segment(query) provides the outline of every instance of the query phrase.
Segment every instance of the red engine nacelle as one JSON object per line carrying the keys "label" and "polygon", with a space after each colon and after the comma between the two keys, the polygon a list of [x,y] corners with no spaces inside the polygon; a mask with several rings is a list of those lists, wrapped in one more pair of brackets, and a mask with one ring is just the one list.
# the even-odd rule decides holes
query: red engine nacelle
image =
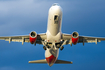
{"label": "red engine nacelle", "polygon": [[73,32],[71,36],[72,40],[72,42],[74,45],[77,44],[78,40],[79,40],[79,36],[78,32]]}
{"label": "red engine nacelle", "polygon": [[36,42],[37,38],[37,33],[34,31],[32,31],[29,35],[29,39],[31,44],[34,44]]}

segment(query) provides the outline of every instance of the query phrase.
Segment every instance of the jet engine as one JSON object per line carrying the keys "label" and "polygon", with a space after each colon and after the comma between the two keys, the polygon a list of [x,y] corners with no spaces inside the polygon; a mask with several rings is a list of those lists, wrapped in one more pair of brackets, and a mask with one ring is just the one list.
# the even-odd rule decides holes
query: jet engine
{"label": "jet engine", "polygon": [[79,39],[79,35],[78,32],[73,32],[71,36],[72,40],[72,42],[75,46],[76,45]]}
{"label": "jet engine", "polygon": [[37,38],[37,33],[35,31],[31,31],[33,32],[30,32],[29,37],[30,43],[33,44],[36,42]]}

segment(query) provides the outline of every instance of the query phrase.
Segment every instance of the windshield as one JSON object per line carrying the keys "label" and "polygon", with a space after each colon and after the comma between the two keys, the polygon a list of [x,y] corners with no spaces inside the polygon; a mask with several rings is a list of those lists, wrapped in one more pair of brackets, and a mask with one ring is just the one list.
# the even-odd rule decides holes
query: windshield
{"label": "windshield", "polygon": [[57,3],[55,3],[51,6],[59,6],[59,4]]}
{"label": "windshield", "polygon": [[59,20],[58,15],[55,15],[54,17],[54,21],[56,25],[58,22],[58,18]]}

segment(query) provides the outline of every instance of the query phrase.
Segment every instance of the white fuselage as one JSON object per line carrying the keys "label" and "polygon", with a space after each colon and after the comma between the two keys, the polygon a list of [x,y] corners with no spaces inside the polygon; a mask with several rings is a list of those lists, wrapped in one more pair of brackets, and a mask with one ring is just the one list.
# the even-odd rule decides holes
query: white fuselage
{"label": "white fuselage", "polygon": [[51,6],[50,10],[49,8],[48,19],[48,23],[46,35],[47,35],[47,40],[45,40],[49,43],[53,43],[52,44],[50,47],[52,48],[47,48],[47,50],[45,52],[45,57],[50,67],[51,66],[54,64],[58,57],[59,49],[60,48],[56,48],[55,43],[60,43],[61,39],[61,32],[62,18],[62,11],[61,7],[57,4],[53,4],[53,6]]}

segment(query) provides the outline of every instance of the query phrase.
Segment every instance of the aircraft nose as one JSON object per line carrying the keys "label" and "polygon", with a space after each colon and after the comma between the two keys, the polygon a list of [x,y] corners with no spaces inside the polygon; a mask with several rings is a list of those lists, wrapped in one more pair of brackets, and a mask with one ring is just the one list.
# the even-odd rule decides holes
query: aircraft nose
{"label": "aircraft nose", "polygon": [[56,13],[54,14],[61,13],[62,13],[62,9],[59,4],[55,3],[54,3],[49,10],[49,12],[53,13],[52,12],[54,13],[52,14]]}
{"label": "aircraft nose", "polygon": [[50,67],[54,64],[57,59],[54,55],[49,56],[51,57],[46,57],[46,60],[48,64]]}

